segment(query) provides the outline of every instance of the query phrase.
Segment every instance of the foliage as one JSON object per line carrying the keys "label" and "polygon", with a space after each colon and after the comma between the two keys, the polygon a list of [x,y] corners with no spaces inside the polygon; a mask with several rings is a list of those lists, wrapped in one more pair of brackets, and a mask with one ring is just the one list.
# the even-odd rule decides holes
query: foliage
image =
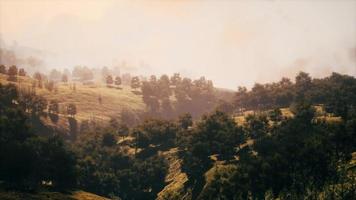
{"label": "foliage", "polygon": [[[30,121],[27,114],[23,111],[25,107],[18,103],[20,96],[13,85],[4,86],[0,85],[1,98],[3,99],[0,109],[0,179],[5,187],[9,189],[34,190],[41,186],[42,181],[48,181],[52,182],[52,187],[61,190],[71,188],[76,184],[75,159],[72,152],[67,149],[61,139],[56,136],[47,138],[43,138],[35,135],[30,128],[28,122]],[[39,112],[34,110],[31,112]]]}
{"label": "foliage", "polygon": [[[103,135],[92,132],[87,132],[85,136],[83,135],[78,139],[74,145],[78,156],[79,172],[79,186],[82,188],[95,193],[113,197],[119,197],[122,199],[154,199],[156,195],[162,188],[164,184],[164,180],[167,170],[167,165],[164,159],[157,154],[143,159],[138,159],[124,153],[118,144],[110,142],[110,145],[103,141],[112,141],[114,134],[111,133],[107,133]],[[102,132],[106,130],[96,130]]]}
{"label": "foliage", "polygon": [[295,83],[292,83],[288,78],[282,78],[278,83],[255,84],[250,91],[243,87],[239,87],[235,99],[235,106],[238,111],[251,110],[264,110],[284,107],[288,107],[294,103],[303,101],[308,102],[314,105],[319,104],[323,104],[329,113],[333,113],[345,119],[349,116],[351,111],[355,106],[356,79],[354,77],[335,73],[328,77],[321,79],[312,79],[306,72],[300,72],[296,77]]}
{"label": "foliage", "polygon": [[68,105],[67,108],[67,114],[71,116],[72,118],[76,115],[77,111],[76,106],[74,103],[72,103]]}
{"label": "foliage", "polygon": [[[187,112],[191,113],[195,117],[199,116],[205,112],[209,111],[214,107],[216,100],[214,93],[214,88],[212,82],[202,77],[200,79],[192,81],[191,79],[185,78],[181,79],[180,75],[176,73],[170,79],[168,75],[163,75],[158,79],[152,75],[148,81],[143,81],[141,85],[142,97],[144,102],[148,108],[151,115],[156,116],[160,116],[166,119],[170,119],[174,117],[178,117],[179,115]],[[172,95],[176,100],[175,102],[171,100]]]}

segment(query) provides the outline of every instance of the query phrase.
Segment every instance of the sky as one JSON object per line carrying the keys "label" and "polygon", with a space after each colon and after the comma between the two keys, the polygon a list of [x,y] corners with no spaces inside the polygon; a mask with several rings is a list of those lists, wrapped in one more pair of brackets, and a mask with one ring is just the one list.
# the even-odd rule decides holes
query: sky
{"label": "sky", "polygon": [[109,0],[0,0],[0,37],[8,46],[13,43],[45,52],[45,65],[49,67],[66,68],[78,65],[86,65],[91,67],[114,66],[121,66],[123,71],[129,71],[136,74],[148,75],[178,72],[185,76],[196,78],[203,76],[212,80],[216,86],[233,89],[242,85],[251,87],[255,82],[277,81],[282,77],[294,77],[300,71],[305,71],[316,77],[324,77],[334,71],[345,74],[356,76],[356,0],[291,0],[287,1],[267,0],[260,1],[226,0],[179,0],[144,0],[119,1]]}

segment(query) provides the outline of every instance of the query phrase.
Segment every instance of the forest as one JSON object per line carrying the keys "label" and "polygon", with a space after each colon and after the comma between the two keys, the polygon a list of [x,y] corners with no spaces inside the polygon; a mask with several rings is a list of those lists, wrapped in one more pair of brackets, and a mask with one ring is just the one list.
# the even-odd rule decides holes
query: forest
{"label": "forest", "polygon": [[[60,95],[63,91],[62,86],[69,88],[73,96],[78,95],[82,88],[95,86],[93,79],[95,72],[87,67],[77,67],[71,71],[52,70],[49,74],[35,73],[29,76],[23,68],[1,65],[0,104],[0,191],[18,191],[24,193],[39,193],[44,191],[68,193],[79,190],[90,192],[111,199],[301,199],[356,199],[356,77],[335,73],[323,78],[313,78],[307,73],[299,71],[294,80],[283,78],[278,82],[263,84],[256,83],[251,89],[240,87],[230,95],[214,87],[213,82],[203,77],[193,80],[179,74],[144,77],[116,74],[106,68],[98,69],[101,73],[99,78],[105,90],[115,93],[127,90],[136,98],[143,102],[145,110],[137,113],[125,110],[102,123],[90,118],[78,118],[81,111],[76,108],[86,101],[63,105],[60,99],[51,99],[42,95],[44,90],[52,94]],[[56,123],[65,119],[68,127],[61,129],[48,123]],[[97,100],[98,108],[107,100],[100,95]]]}

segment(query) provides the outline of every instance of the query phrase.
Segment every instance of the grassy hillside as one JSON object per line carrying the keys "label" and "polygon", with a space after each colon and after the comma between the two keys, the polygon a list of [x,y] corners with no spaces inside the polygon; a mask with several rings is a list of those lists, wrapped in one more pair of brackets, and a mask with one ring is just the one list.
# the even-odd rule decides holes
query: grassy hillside
{"label": "grassy hillside", "polygon": [[[327,122],[331,123],[335,122],[339,122],[341,121],[341,117],[335,116],[333,114],[327,113],[326,112],[324,108],[320,105],[315,105],[317,106],[314,106],[316,113],[316,119],[320,120],[324,120]],[[246,121],[245,117],[246,117],[255,113],[254,111],[246,111],[244,112],[234,116],[235,122],[240,125],[242,125],[246,123]],[[289,118],[293,117],[293,114],[290,108],[282,108],[280,109],[283,117]]]}
{"label": "grassy hillside", "polygon": [[162,153],[163,156],[168,160],[169,164],[169,168],[168,173],[166,177],[166,181],[167,185],[162,189],[162,191],[157,194],[157,200],[174,199],[190,199],[191,195],[184,187],[184,184],[188,181],[188,177],[185,173],[181,171],[181,168],[182,160],[178,158],[178,150],[177,148],[173,148],[168,151]]}
{"label": "grassy hillside", "polygon": [[82,191],[77,191],[75,192],[66,194],[57,192],[42,192],[33,194],[31,193],[11,192],[0,192],[0,199],[3,200],[24,200],[22,199],[31,200],[107,200],[109,199],[94,194]]}
{"label": "grassy hillside", "polygon": [[[97,83],[92,85],[84,85],[78,82],[76,83],[57,83],[57,90],[51,92],[44,88],[41,89],[36,86],[36,94],[43,96],[48,100],[57,100],[60,105],[60,113],[62,116],[66,112],[65,107],[70,103],[75,103],[77,107],[77,112],[76,119],[80,121],[90,119],[100,121],[108,121],[111,116],[119,116],[122,109],[130,110],[133,112],[144,112],[145,106],[142,100],[142,96],[134,93],[129,86],[123,86],[119,89],[115,88],[109,88],[102,84]],[[31,87],[33,79],[26,77],[18,77],[18,82],[11,82],[22,88]],[[6,75],[0,74],[0,83],[8,83]],[[73,90],[73,84],[75,84],[75,90]],[[99,100],[99,96],[102,100],[100,104]]]}

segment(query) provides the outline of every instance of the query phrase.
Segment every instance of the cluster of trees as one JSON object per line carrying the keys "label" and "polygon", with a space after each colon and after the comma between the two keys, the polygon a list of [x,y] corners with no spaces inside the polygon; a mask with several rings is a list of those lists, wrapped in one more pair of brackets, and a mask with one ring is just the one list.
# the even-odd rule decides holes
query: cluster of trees
{"label": "cluster of trees", "polygon": [[[31,119],[35,119],[40,120],[38,119],[42,116],[47,117],[47,113],[53,122],[57,122],[59,117],[60,111],[60,106],[58,101],[56,100],[51,100],[49,101],[43,97],[36,94],[35,90],[32,88],[26,87],[22,87],[18,89],[14,86],[11,86],[16,92],[18,96],[17,102],[18,102],[20,107],[22,107],[24,112],[28,114],[31,118]],[[65,111],[61,112],[66,115],[67,113],[68,117],[74,118],[77,113],[77,111],[76,104],[72,103],[69,103],[69,104],[65,106]]]}
{"label": "cluster of trees", "polygon": [[40,88],[44,88],[51,92],[56,91],[57,91],[56,85],[54,81],[50,79],[44,74],[37,72],[35,74],[34,72],[33,78],[34,80],[32,82],[32,88],[35,89],[36,87]]}
{"label": "cluster of trees", "polygon": [[8,75],[8,79],[6,80],[16,82],[17,80],[17,76],[26,76],[26,71],[22,68],[18,69],[16,65],[11,65],[13,66],[8,67],[8,70],[5,65],[0,65],[0,73],[2,74],[6,74]]}
{"label": "cluster of trees", "polygon": [[93,71],[87,67],[85,66],[75,66],[72,72],[72,77],[79,80],[84,81],[88,81],[93,79],[94,77]]}
{"label": "cluster of trees", "polygon": [[[188,78],[183,78],[177,73],[172,76],[162,75],[158,80],[155,76],[151,76],[149,80],[142,82],[141,87],[143,98],[143,100],[149,109],[150,113],[162,116],[166,118],[172,118],[184,113],[189,112],[195,117],[201,115],[202,113],[210,111],[214,106],[216,102],[216,99],[214,95],[214,89],[212,81],[207,80],[203,77],[196,80],[192,80]],[[171,101],[172,97],[174,97],[175,101]]]}
{"label": "cluster of trees", "polygon": [[[140,135],[134,141],[126,140],[119,141],[119,137],[126,137],[129,133],[129,129],[124,125],[113,121],[111,127],[103,127],[97,126],[94,128],[87,127],[83,133],[79,137],[73,145],[75,149],[78,160],[78,168],[79,172],[78,181],[78,187],[91,192],[113,198],[130,199],[155,199],[158,192],[161,191],[165,184],[165,179],[168,169],[168,164],[163,156],[158,153],[158,149],[153,149],[144,143],[151,139],[155,134],[165,135],[159,131],[164,131],[158,127],[153,130],[143,125],[130,131],[131,136]],[[132,148],[140,148],[140,151],[135,151],[135,154],[129,153]]]}
{"label": "cluster of trees", "polygon": [[120,76],[116,76],[115,79],[114,79],[112,75],[108,75],[106,78],[106,81],[107,87],[112,87],[113,83],[114,84],[118,87],[122,84],[121,78]]}
{"label": "cluster of trees", "polygon": [[[285,80],[282,85],[289,85],[293,98],[286,103],[276,103],[275,97],[288,91],[280,88],[274,97],[264,89],[240,90],[238,98],[246,98],[237,108],[246,109],[256,105],[258,109],[275,108],[267,112],[262,112],[247,116],[244,124],[237,124],[231,115],[221,111],[216,111],[205,115],[197,121],[193,121],[194,116],[188,113],[179,116],[177,120],[148,119],[136,126],[129,114],[123,115],[120,121],[112,119],[109,126],[97,124],[82,123],[79,136],[68,142],[69,146],[48,129],[47,137],[41,137],[28,125],[33,123],[33,116],[40,116],[47,109],[49,114],[58,114],[59,106],[56,100],[48,101],[30,92],[18,91],[14,85],[0,86],[0,187],[30,190],[43,187],[42,182],[50,184],[52,188],[63,190],[77,188],[109,197],[125,199],[155,199],[166,184],[165,179],[167,175],[169,164],[163,152],[177,147],[182,170],[189,177],[183,189],[177,193],[167,193],[166,199],[265,199],[270,198],[291,199],[354,199],[356,195],[355,167],[350,164],[351,154],[356,151],[356,113],[354,105],[355,78],[336,74],[324,79],[309,79],[307,74],[300,73],[295,84]],[[165,100],[176,99],[172,107],[175,115],[189,110],[193,115],[207,110],[215,100],[212,83],[203,78],[193,81],[175,74],[171,77],[163,76],[158,79],[154,76],[141,84],[143,98],[152,112],[161,112]],[[326,108],[337,116],[343,117],[339,122],[329,122],[315,117],[315,110],[311,103],[324,103]],[[293,117],[284,117],[279,108],[293,104]],[[265,94],[275,100],[267,104],[261,99],[256,99],[256,94]],[[74,117],[76,109],[74,104],[67,107],[68,114]],[[334,92],[338,90],[340,96],[327,92],[327,88]],[[226,111],[231,106],[222,106]]]}
{"label": "cluster of trees", "polygon": [[[190,132],[184,142],[179,145],[183,162],[183,168],[190,178],[188,183],[193,189],[191,193],[192,199],[263,199],[267,198],[296,199],[320,199],[352,199],[356,197],[355,171],[352,167],[348,167],[351,159],[351,155],[356,149],[356,118],[348,118],[344,121],[337,123],[327,123],[323,121],[318,121],[314,119],[315,110],[309,104],[301,103],[296,106],[295,118],[274,118],[275,114],[262,116],[256,115],[250,116],[245,125],[241,126],[236,125],[233,119],[221,112],[216,112],[203,118]],[[211,180],[206,184],[204,175],[213,167]],[[252,142],[249,146],[248,140]]]}
{"label": "cluster of trees", "polygon": [[356,79],[351,76],[334,73],[328,77],[320,79],[312,79],[306,72],[301,72],[296,76],[294,84],[289,78],[283,78],[277,83],[260,84],[256,83],[249,92],[245,87],[239,87],[236,95],[235,104],[235,108],[237,111],[250,110],[263,110],[290,106],[293,102],[297,101],[304,100],[314,105],[319,104],[323,104],[328,111],[344,118],[355,109],[356,103]]}
{"label": "cluster of trees", "polygon": [[[316,199],[320,197],[334,199],[351,199],[355,197],[356,187],[354,169],[349,166],[352,152],[356,152],[356,117],[349,117],[337,123],[323,121],[315,119],[315,110],[311,105],[301,101],[293,108],[294,118],[283,117],[279,109],[268,112],[251,115],[246,117],[246,124],[238,125],[232,117],[224,112],[218,111],[205,115],[199,120],[194,123],[190,114],[181,115],[176,121],[155,119],[148,120],[130,129],[122,123],[112,120],[110,128],[98,128],[86,129],[86,133],[81,135],[74,145],[79,156],[78,162],[80,167],[79,185],[86,190],[106,196],[117,197],[124,199],[155,199],[158,192],[165,186],[164,178],[167,174],[168,164],[159,152],[178,147],[178,154],[182,161],[182,171],[188,175],[188,180],[185,184],[183,193],[174,194],[169,193],[165,194],[167,199],[180,199],[187,196],[192,199],[234,199],[295,198],[300,199],[307,198]],[[212,174],[207,182],[207,173]],[[131,136],[125,139],[127,135]]]}
{"label": "cluster of trees", "polygon": [[57,136],[41,137],[35,134],[30,124],[31,120],[27,112],[30,109],[35,114],[37,106],[42,107],[38,104],[30,108],[22,99],[15,86],[11,85],[4,86],[0,84],[0,182],[0,186],[9,189],[15,189],[28,191],[32,191],[44,186],[43,183],[46,183],[55,189],[62,190],[69,188],[73,188],[76,183],[76,161],[73,153],[66,148],[62,139]]}

